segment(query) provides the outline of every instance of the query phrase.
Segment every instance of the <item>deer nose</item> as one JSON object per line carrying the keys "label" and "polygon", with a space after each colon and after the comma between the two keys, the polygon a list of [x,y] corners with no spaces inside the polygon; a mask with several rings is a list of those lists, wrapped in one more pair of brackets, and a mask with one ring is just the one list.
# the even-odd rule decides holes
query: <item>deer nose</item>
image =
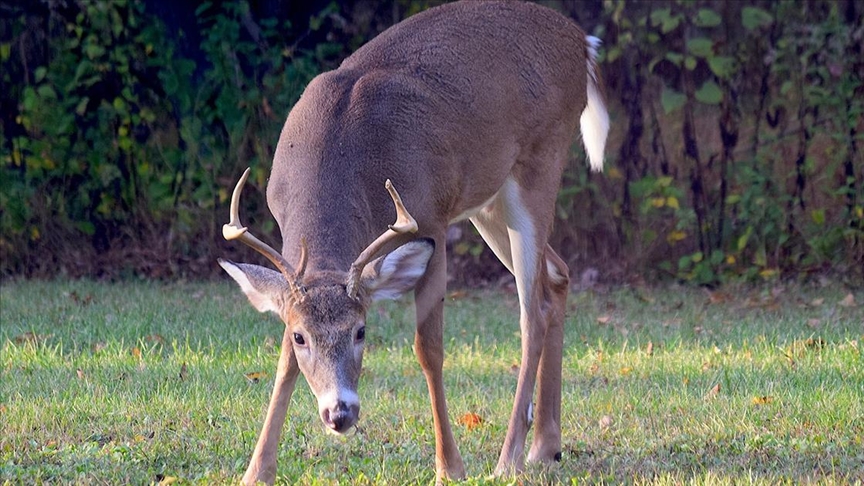
{"label": "deer nose", "polygon": [[359,415],[359,405],[350,405],[345,402],[340,400],[335,407],[329,408],[324,408],[321,413],[322,421],[333,431],[340,434],[344,433],[352,426],[356,423]]}

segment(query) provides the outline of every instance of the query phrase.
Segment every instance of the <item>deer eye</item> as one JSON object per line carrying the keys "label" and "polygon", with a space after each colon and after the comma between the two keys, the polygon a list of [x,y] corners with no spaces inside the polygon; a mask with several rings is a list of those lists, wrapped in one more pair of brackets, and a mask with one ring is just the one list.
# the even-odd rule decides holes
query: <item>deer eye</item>
{"label": "deer eye", "polygon": [[302,335],[298,333],[293,333],[294,342],[298,345],[303,346],[305,345],[305,341]]}
{"label": "deer eye", "polygon": [[365,326],[361,326],[357,331],[356,336],[356,341],[363,341],[365,338]]}

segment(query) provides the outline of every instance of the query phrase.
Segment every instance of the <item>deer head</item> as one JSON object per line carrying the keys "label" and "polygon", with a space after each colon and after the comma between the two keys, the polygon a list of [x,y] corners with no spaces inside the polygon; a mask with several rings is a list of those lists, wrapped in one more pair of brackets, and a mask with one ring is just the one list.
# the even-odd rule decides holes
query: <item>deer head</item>
{"label": "deer head", "polygon": [[389,180],[385,183],[397,209],[397,221],[366,248],[346,272],[328,271],[305,273],[308,251],[304,241],[297,271],[277,252],[247,231],[239,221],[239,197],[249,173],[248,168],[235,187],[231,204],[231,222],[222,228],[225,239],[241,241],[267,257],[280,272],[255,265],[219,260],[219,264],[237,283],[255,308],[261,312],[273,312],[279,316],[292,336],[292,344],[297,363],[317,399],[320,418],[330,431],[345,433],[359,418],[360,404],[357,391],[365,341],[367,309],[372,302],[384,299],[395,299],[413,288],[423,274],[434,249],[432,241],[427,239],[409,241],[383,256],[377,256],[395,238],[417,231],[417,225]]}

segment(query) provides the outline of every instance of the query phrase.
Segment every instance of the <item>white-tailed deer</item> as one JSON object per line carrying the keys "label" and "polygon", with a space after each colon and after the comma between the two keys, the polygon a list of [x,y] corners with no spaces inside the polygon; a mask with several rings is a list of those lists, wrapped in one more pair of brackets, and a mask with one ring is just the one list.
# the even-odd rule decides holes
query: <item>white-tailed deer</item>
{"label": "white-tailed deer", "polygon": [[[416,311],[415,351],[428,385],[435,433],[437,478],[462,478],[466,472],[451,430],[443,382],[443,309],[446,286],[445,232],[449,224],[469,218],[496,255],[515,276],[520,307],[521,357],[516,394],[496,473],[509,474],[524,468],[523,449],[534,412],[536,427],[528,461],[559,461],[561,448],[560,416],[563,324],[570,271],[548,244],[557,193],[572,139],[579,126],[592,169],[601,170],[609,123],[595,62],[597,42],[570,20],[549,8],[525,3],[468,1],[432,8],[388,29],[345,60],[338,69],[316,77],[290,112],[280,137],[267,190],[268,205],[280,227],[283,245],[281,254],[258,240],[239,223],[238,199],[247,175],[235,187],[225,238],[241,240],[266,256],[278,270],[219,261],[259,311],[276,312],[286,325],[276,379],[264,425],[243,480],[246,484],[275,481],[278,441],[296,379],[301,370],[317,399],[320,418],[329,429],[342,434],[358,421],[360,404],[356,393],[364,345],[366,312],[371,302],[414,290]],[[394,204],[398,218],[391,224]]]}

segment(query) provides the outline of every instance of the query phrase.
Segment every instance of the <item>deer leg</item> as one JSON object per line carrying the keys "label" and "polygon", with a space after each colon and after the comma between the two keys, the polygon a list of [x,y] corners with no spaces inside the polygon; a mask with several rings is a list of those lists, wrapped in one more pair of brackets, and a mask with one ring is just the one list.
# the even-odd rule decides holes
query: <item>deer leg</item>
{"label": "deer leg", "polygon": [[443,307],[446,290],[446,254],[444,240],[437,240],[435,252],[429,263],[425,274],[415,289],[415,301],[417,320],[417,329],[415,337],[415,352],[426,379],[432,408],[436,445],[436,476],[439,483],[444,479],[462,479],[465,475],[464,465],[453,435],[447,409],[443,380]]}
{"label": "deer leg", "polygon": [[499,475],[518,472],[523,469],[525,440],[532,421],[532,399],[546,332],[546,318],[543,308],[543,280],[545,269],[541,257],[550,223],[546,222],[551,216],[543,218],[543,214],[533,214],[529,205],[525,204],[520,188],[514,179],[508,179],[495,201],[471,219],[472,222],[501,261],[515,276],[520,305],[520,329],[522,337],[521,363],[514,402],[508,426],[508,430],[495,472]]}
{"label": "deer leg", "polygon": [[263,427],[246,471],[241,482],[246,485],[252,485],[262,482],[268,484],[273,484],[276,476],[277,455],[282,427],[285,421],[288,407],[296,382],[299,373],[299,369],[293,349],[291,334],[286,327],[283,337],[281,352],[277,368],[274,386]]}
{"label": "deer leg", "polygon": [[566,307],[566,300],[569,288],[569,269],[562,259],[547,244],[545,252],[546,271],[544,278],[544,310],[547,327],[541,358],[537,375],[537,399],[535,429],[532,445],[528,455],[528,461],[552,462],[561,459],[561,421],[560,417],[562,384],[563,325]]}

